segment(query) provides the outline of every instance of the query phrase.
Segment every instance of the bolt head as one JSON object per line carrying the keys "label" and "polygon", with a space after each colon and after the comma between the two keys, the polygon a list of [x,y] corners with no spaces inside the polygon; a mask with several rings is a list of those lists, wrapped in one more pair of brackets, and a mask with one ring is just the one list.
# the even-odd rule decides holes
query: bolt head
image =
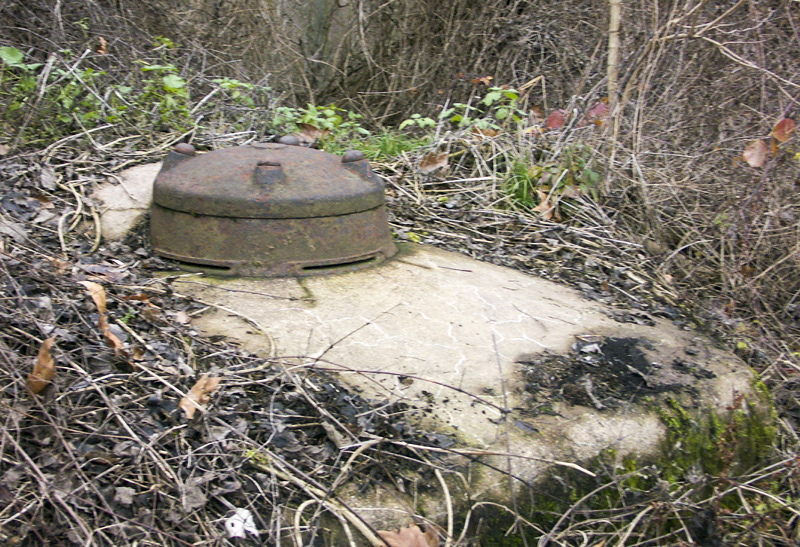
{"label": "bolt head", "polygon": [[196,149],[191,144],[187,143],[179,143],[174,147],[174,151],[178,153],[190,156],[196,156]]}
{"label": "bolt head", "polygon": [[349,150],[344,153],[342,159],[342,163],[350,163],[360,161],[365,159],[363,152],[356,150]]}
{"label": "bolt head", "polygon": [[297,136],[293,135],[286,135],[279,138],[278,141],[279,143],[294,146],[300,145],[300,140]]}

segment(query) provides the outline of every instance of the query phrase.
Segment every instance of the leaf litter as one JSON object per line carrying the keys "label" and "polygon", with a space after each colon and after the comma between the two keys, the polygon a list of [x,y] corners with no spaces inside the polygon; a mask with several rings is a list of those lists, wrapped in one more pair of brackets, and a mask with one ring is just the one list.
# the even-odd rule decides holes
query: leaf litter
{"label": "leaf litter", "polygon": [[[4,229],[0,231],[0,273],[6,296],[0,303],[0,399],[4,408],[0,448],[0,510],[5,509],[0,544],[170,545],[209,545],[227,541],[231,514],[238,517],[247,537],[273,544],[299,539],[305,546],[331,540],[321,523],[324,512],[306,512],[295,519],[291,509],[307,499],[326,500],[327,514],[341,512],[359,521],[338,498],[341,489],[361,490],[374,483],[395,484],[400,476],[435,483],[431,457],[444,469],[454,464],[441,456],[425,454],[424,447],[441,448],[453,440],[412,427],[406,416],[422,411],[399,402],[367,400],[344,387],[335,376],[314,370],[313,358],[265,359],[243,351],[232,340],[204,338],[192,329],[189,317],[209,306],[176,293],[171,286],[173,265],[150,254],[144,225],[121,242],[96,243],[95,206],[68,190],[75,179],[75,157],[67,150],[49,157],[53,167],[36,163],[43,159],[35,154],[0,160],[0,188],[6,197],[0,204]],[[98,155],[83,167],[102,172],[109,159]],[[44,208],[54,213],[55,222],[33,222]],[[384,544],[368,526],[363,531],[374,545]],[[126,152],[116,150],[114,161]]]}
{"label": "leaf litter", "polygon": [[[59,365],[57,389],[43,390],[33,404],[10,356],[0,368],[4,378],[3,405],[12,410],[6,415],[0,485],[10,491],[14,511],[39,506],[35,521],[23,512],[3,526],[3,540],[35,545],[48,538],[113,545],[151,542],[160,545],[211,544],[229,535],[225,524],[237,508],[248,508],[262,540],[273,543],[290,538],[304,545],[331,541],[321,520],[327,512],[356,530],[373,545],[436,545],[440,531],[413,526],[380,533],[363,524],[356,513],[336,497],[342,490],[365,494],[374,484],[438,484],[434,469],[455,473],[470,459],[446,454],[454,439],[414,427],[411,420],[424,415],[426,409],[387,400],[367,400],[315,366],[314,358],[266,359],[247,353],[225,338],[204,338],[194,331],[188,318],[210,306],[174,291],[174,265],[151,254],[143,225],[121,242],[106,242],[95,248],[97,234],[91,201],[75,219],[74,194],[65,191],[69,176],[62,167],[45,176],[62,185],[36,184],[36,155],[30,155],[28,168],[15,167],[19,157],[0,166],[9,175],[0,184],[18,199],[3,209],[8,220],[24,227],[32,246],[6,236],[0,262],[0,273],[11,297],[0,308],[3,354],[38,355],[41,349],[34,340],[55,339],[50,349]],[[587,297],[605,301],[631,297],[642,310],[657,314],[665,306],[650,299],[655,283],[621,265],[627,249],[609,244],[603,228],[584,230],[489,206],[496,197],[473,183],[437,182],[449,162],[447,154],[436,152],[422,158],[434,167],[422,185],[402,186],[391,177],[395,167],[381,166],[390,178],[388,196],[392,225],[399,234],[412,227],[427,243],[579,286]],[[56,225],[30,222],[45,205],[67,221]],[[291,513],[306,500],[315,500],[323,511]],[[90,161],[92,171],[102,171],[104,157]],[[495,146],[497,142],[472,133],[469,138]],[[420,163],[409,163],[405,172],[417,172]],[[440,190],[459,199],[439,200]],[[58,492],[57,499],[41,496],[41,492]],[[61,166],[75,160],[66,152]],[[34,403],[40,416],[29,413]],[[409,195],[412,187],[424,194]]]}
{"label": "leaf litter", "polygon": [[[366,400],[315,366],[313,358],[267,359],[244,352],[231,340],[202,338],[186,319],[209,307],[174,291],[174,265],[151,254],[142,225],[123,241],[100,244],[90,199],[79,214],[77,198],[66,185],[76,183],[75,164],[85,172],[99,172],[125,161],[126,150],[110,150],[89,160],[67,150],[50,151],[49,162],[56,164],[54,189],[37,181],[44,158],[35,154],[0,161],[3,219],[24,229],[25,239],[0,233],[0,275],[8,296],[0,305],[0,347],[4,413],[0,467],[0,502],[12,517],[4,521],[0,541],[24,545],[51,543],[193,545],[226,544],[230,515],[237,515],[268,544],[337,545],[322,515],[333,514],[336,522],[357,530],[373,545],[435,545],[444,530],[410,526],[389,532],[372,530],[339,496],[341,492],[367,493],[373,484],[438,484],[434,469],[456,474],[466,459],[444,455],[454,440],[413,426],[410,419],[426,411],[400,402]],[[639,245],[618,240],[600,211],[585,207],[580,225],[557,222],[510,208],[497,208],[493,181],[480,171],[462,180],[441,180],[442,170],[431,172],[421,183],[404,179],[420,167],[412,158],[408,165],[376,165],[388,178],[388,199],[392,225],[399,234],[415,232],[423,242],[574,285],[590,299],[619,304],[686,324],[669,283],[650,274],[654,269]],[[48,351],[59,369],[56,384],[31,398],[22,365],[49,364],[40,341],[52,338]],[[573,379],[575,400],[614,408],[615,392],[602,392],[603,382],[583,375]],[[503,134],[490,139],[474,134],[454,136],[460,143],[472,139],[490,152],[502,145]],[[465,173],[467,154],[452,155],[451,173]],[[32,222],[46,206],[65,222]],[[648,371],[628,372],[629,379],[646,392]],[[575,359],[595,356],[589,343],[578,349]],[[253,518],[253,527],[236,508],[247,508]],[[619,320],[643,320],[635,313]],[[575,373],[575,367],[563,366],[563,374]],[[632,268],[631,252],[641,263]],[[409,507],[407,523],[418,508]],[[162,159],[156,147],[151,159]]]}

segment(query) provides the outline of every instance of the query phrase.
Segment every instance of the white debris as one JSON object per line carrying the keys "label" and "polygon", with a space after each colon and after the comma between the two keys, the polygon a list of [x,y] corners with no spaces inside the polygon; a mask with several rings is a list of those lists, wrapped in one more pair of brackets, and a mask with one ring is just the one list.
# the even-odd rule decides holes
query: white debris
{"label": "white debris", "polygon": [[245,538],[247,533],[251,533],[258,538],[259,534],[258,529],[256,528],[252,513],[248,509],[242,508],[238,508],[233,515],[226,520],[225,525],[229,538]]}

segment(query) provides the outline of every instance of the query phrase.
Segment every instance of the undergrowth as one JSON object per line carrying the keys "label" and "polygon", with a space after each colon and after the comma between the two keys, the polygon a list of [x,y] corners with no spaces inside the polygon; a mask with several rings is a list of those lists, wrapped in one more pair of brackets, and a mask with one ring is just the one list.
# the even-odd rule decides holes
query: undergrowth
{"label": "undergrowth", "polygon": [[[545,533],[530,531],[530,541],[539,541],[539,545],[574,545],[576,541],[590,540],[621,545],[642,545],[646,544],[749,545],[762,541],[772,545],[782,545],[792,541],[789,536],[780,536],[790,530],[775,523],[796,521],[793,509],[799,485],[788,486],[785,470],[791,467],[793,475],[798,469],[797,459],[776,457],[774,419],[768,399],[761,397],[756,402],[738,398],[735,407],[719,413],[707,410],[691,410],[671,398],[659,411],[667,433],[659,454],[649,459],[622,455],[610,449],[585,465],[597,473],[594,478],[573,469],[559,469],[551,474],[532,503],[526,504],[526,517]],[[516,545],[498,533],[494,536],[497,545]],[[496,515],[504,525],[499,530],[507,529],[513,518]]]}
{"label": "undergrowth", "polygon": [[[371,64],[370,86],[386,84],[387,98],[370,109],[358,93],[340,93],[341,99],[292,103],[262,75],[254,76],[211,49],[181,46],[166,36],[151,38],[129,58],[120,58],[86,34],[49,49],[4,41],[0,51],[0,145],[10,158],[44,149],[42,173],[57,156],[60,172],[87,177],[98,165],[88,156],[113,157],[109,170],[163,155],[168,146],[185,139],[206,150],[257,141],[289,133],[301,134],[306,143],[340,154],[350,147],[362,150],[386,179],[396,212],[393,225],[400,238],[442,245],[468,241],[459,249],[501,264],[591,287],[592,294],[621,293],[638,307],[686,308],[754,366],[779,397],[774,408],[741,400],[727,414],[697,414],[674,402],[660,410],[667,432],[663,459],[645,463],[610,452],[588,464],[597,478],[560,470],[543,489],[551,494],[514,514],[505,506],[492,516],[484,506],[484,538],[498,530],[494,545],[520,544],[521,533],[552,545],[574,545],[591,538],[598,544],[792,545],[800,538],[796,506],[800,490],[797,420],[798,328],[798,162],[794,141],[770,143],[764,168],[749,166],[741,156],[748,142],[766,137],[776,122],[796,112],[798,32],[788,4],[757,1],[721,5],[664,3],[631,7],[626,82],[616,127],[603,111],[602,72],[593,51],[598,18],[594,6],[555,6],[563,20],[541,20],[526,11],[480,23],[456,5],[442,35],[419,46],[434,59],[454,56],[462,40],[483,57],[486,25],[511,36],[515,49],[501,49],[496,66],[528,66],[515,73],[452,75],[458,63],[430,65],[443,77],[416,88],[397,75],[415,76],[422,59],[378,47],[395,70]],[[81,209],[83,179],[63,183],[48,182]],[[374,17],[399,18],[406,31],[420,24],[388,8]],[[728,39],[731,28],[741,28],[746,38]],[[521,61],[534,58],[530,46],[541,61],[534,69]],[[548,87],[535,71],[547,68]],[[399,204],[413,204],[413,212],[400,212]],[[41,29],[59,28],[55,18]],[[90,246],[77,235],[74,246]],[[488,67],[470,58],[468,66]],[[400,37],[412,43],[414,31]]]}

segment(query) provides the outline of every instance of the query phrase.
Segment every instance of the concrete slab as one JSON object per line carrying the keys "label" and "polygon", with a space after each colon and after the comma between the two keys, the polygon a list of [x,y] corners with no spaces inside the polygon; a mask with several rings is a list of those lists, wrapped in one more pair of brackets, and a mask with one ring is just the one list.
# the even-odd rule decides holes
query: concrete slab
{"label": "concrete slab", "polygon": [[[750,392],[750,375],[735,356],[716,349],[666,321],[654,319],[652,326],[614,321],[607,306],[585,300],[577,291],[542,279],[434,248],[407,244],[399,256],[382,266],[356,273],[296,280],[180,278],[174,282],[175,290],[234,311],[210,310],[193,321],[203,333],[232,337],[254,352],[297,358],[298,363],[342,372],[341,377],[369,397],[391,400],[401,399],[423,410],[425,423],[440,432],[453,434],[466,446],[499,451],[511,450],[521,456],[532,458],[520,474],[533,479],[545,465],[536,459],[586,459],[611,446],[623,453],[653,451],[662,435],[659,419],[630,397],[629,404],[613,409],[587,399],[585,405],[557,403],[550,414],[526,419],[524,409],[528,395],[522,370],[544,351],[562,355],[579,339],[644,339],[642,357],[652,366],[647,374],[652,385],[690,386],[695,402],[717,408],[732,404],[735,393]],[[705,379],[676,365],[691,347],[694,363],[705,371]],[[243,317],[259,325],[270,337],[257,332]],[[507,423],[502,409],[511,409]]]}
{"label": "concrete slab", "polygon": [[153,183],[162,163],[151,163],[137,166],[121,172],[116,184],[104,184],[93,193],[93,197],[101,203],[101,224],[103,239],[108,240],[116,240],[121,239],[142,219],[149,209],[152,201],[152,193]]}

